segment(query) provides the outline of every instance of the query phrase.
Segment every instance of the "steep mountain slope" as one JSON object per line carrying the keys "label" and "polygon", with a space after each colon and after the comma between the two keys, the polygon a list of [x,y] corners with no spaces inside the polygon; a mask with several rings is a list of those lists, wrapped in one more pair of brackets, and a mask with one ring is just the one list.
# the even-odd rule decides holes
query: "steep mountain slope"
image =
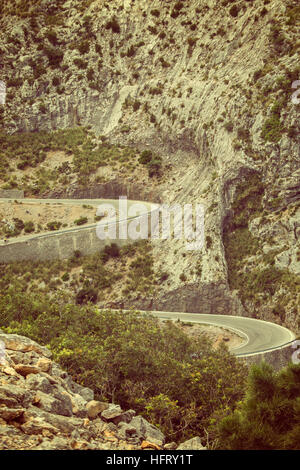
{"label": "steep mountain slope", "polygon": [[299,73],[299,41],[297,37],[300,10],[295,0],[220,1],[216,0],[166,1],[129,0],[99,1],[58,0],[41,2],[7,1],[2,7],[0,46],[2,54],[1,78],[8,86],[7,101],[2,113],[2,126],[7,132],[52,130],[80,125],[90,126],[96,134],[113,143],[151,149],[161,155],[166,166],[165,179],[158,187],[163,202],[202,203],[206,208],[204,249],[200,252],[188,252],[183,241],[159,241],[154,246],[156,269],[165,273],[165,280],[153,298],[137,299],[136,305],[162,309],[248,315],[280,322],[295,330],[299,329],[299,178],[299,103],[297,92]]}

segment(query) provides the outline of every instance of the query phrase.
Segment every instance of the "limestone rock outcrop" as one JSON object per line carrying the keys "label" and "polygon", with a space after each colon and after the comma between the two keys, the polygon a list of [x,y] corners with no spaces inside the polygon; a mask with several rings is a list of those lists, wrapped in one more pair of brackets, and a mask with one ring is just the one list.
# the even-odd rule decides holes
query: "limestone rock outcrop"
{"label": "limestone rock outcrop", "polygon": [[[93,391],[78,384],[51,359],[51,352],[46,348],[23,336],[6,334],[0,331],[0,342],[3,352],[0,363],[0,449],[19,450],[81,450],[120,450],[163,449],[165,444],[165,437],[162,432],[132,410],[123,411],[119,405],[95,400]],[[166,450],[174,446],[174,442],[171,446],[166,443]]]}

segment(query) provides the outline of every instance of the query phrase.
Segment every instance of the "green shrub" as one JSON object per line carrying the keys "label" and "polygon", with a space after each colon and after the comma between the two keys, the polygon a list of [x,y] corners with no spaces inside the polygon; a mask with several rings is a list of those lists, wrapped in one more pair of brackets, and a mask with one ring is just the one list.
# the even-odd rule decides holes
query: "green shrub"
{"label": "green shrub", "polygon": [[127,57],[134,57],[136,53],[136,49],[132,44],[128,49],[126,53]]}
{"label": "green shrub", "polygon": [[96,53],[100,55],[101,57],[102,55],[102,49],[100,44],[96,43],[95,45],[95,49]]}
{"label": "green shrub", "polygon": [[171,17],[173,18],[177,18],[180,14],[181,11],[184,7],[184,3],[181,1],[177,1],[171,13]]}
{"label": "green shrub", "polygon": [[46,103],[41,102],[39,105],[39,111],[43,114],[45,114],[47,112],[47,108],[45,104]]}
{"label": "green shrub", "polygon": [[64,57],[64,53],[60,50],[58,48],[48,47],[44,47],[44,52],[48,59],[49,63],[49,65],[53,67],[54,68],[59,68],[62,61]]}
{"label": "green shrub", "polygon": [[244,140],[245,141],[249,140],[250,134],[249,130],[245,128],[241,127],[240,126],[237,130],[237,135],[238,139]]}
{"label": "green shrub", "polygon": [[161,158],[156,156],[157,157],[153,157],[147,164],[148,172],[150,178],[152,178],[154,176],[160,176],[160,172],[162,164],[162,162]]}
{"label": "green shrub", "polygon": [[119,34],[121,31],[120,25],[115,17],[113,17],[106,25],[106,29],[111,29],[113,33]]}
{"label": "green shrub", "polygon": [[213,243],[212,239],[209,235],[207,236],[206,237],[206,245],[207,249],[210,249]]}
{"label": "green shrub", "polygon": [[233,5],[230,9],[229,12],[232,17],[237,17],[239,13],[239,7],[237,5]]}
{"label": "green shrub", "polygon": [[9,78],[6,83],[6,84],[8,88],[11,87],[18,87],[22,86],[23,81],[21,77],[17,78]]}
{"label": "green shrub", "polygon": [[82,225],[86,224],[88,222],[88,218],[84,216],[79,217],[81,218],[75,220],[74,223],[74,224],[79,226]]}
{"label": "green shrub", "polygon": [[152,34],[156,35],[158,32],[157,28],[154,26],[150,25],[149,24],[148,29]]}
{"label": "green shrub", "polygon": [[188,37],[187,42],[190,48],[194,47],[197,41],[197,38],[193,37],[189,36],[191,37]]}
{"label": "green shrub", "polygon": [[80,69],[86,69],[88,64],[87,61],[82,60],[84,59],[79,58],[75,58],[73,61],[74,64]]}
{"label": "green shrub", "polygon": [[149,163],[151,161],[152,157],[152,152],[149,150],[144,150],[141,154],[141,155],[138,161],[142,164],[145,165]]}
{"label": "green shrub", "polygon": [[96,290],[93,288],[84,288],[79,291],[76,296],[76,303],[80,305],[90,303],[95,303],[97,302],[98,294],[97,290]]}
{"label": "green shrub", "polygon": [[31,221],[29,221],[24,223],[24,229],[25,233],[31,233],[35,231],[35,227],[33,222]]}
{"label": "green shrub", "polygon": [[14,224],[15,224],[15,228],[20,231],[22,231],[24,229],[25,225],[23,221],[21,219],[17,218],[13,218]]}
{"label": "green shrub", "polygon": [[90,81],[94,80],[94,70],[91,68],[90,67],[87,71],[87,79]]}
{"label": "green shrub", "polygon": [[85,40],[84,40],[77,45],[77,49],[82,55],[88,53],[90,48],[90,46],[89,41]]}
{"label": "green shrub", "polygon": [[51,231],[59,230],[60,226],[61,228],[62,223],[57,221],[53,221],[48,223],[47,224],[47,229]]}
{"label": "green shrub", "polygon": [[55,76],[54,78],[53,76],[52,82],[53,86],[58,86],[60,85],[60,81],[59,77]]}
{"label": "green shrub", "polygon": [[56,46],[58,43],[57,33],[53,30],[48,30],[45,34],[46,37],[53,46]]}
{"label": "green shrub", "polygon": [[228,132],[232,132],[233,130],[233,122],[231,121],[229,121],[225,123],[224,127]]}
{"label": "green shrub", "polygon": [[261,133],[261,137],[266,141],[275,142],[279,142],[282,136],[283,128],[284,130],[283,125],[278,114],[274,113],[272,113],[270,118],[267,119],[263,124]]}
{"label": "green shrub", "polygon": [[65,282],[69,281],[70,277],[69,273],[65,272],[62,276],[61,280]]}
{"label": "green shrub", "polygon": [[157,9],[153,9],[150,11],[151,15],[152,15],[156,17],[159,17],[160,15],[160,11]]}
{"label": "green shrub", "polygon": [[133,111],[136,111],[134,112],[138,111],[141,105],[141,103],[137,100],[135,100],[132,106],[133,107]]}
{"label": "green shrub", "polygon": [[248,380],[247,392],[246,396],[235,412],[224,418],[218,426],[219,436],[219,444],[217,448],[235,450],[295,450],[299,448],[300,427],[299,418],[300,414],[299,401],[300,379],[300,365],[290,364],[276,374],[270,365],[263,363],[261,365],[252,367]]}
{"label": "green shrub", "polygon": [[107,260],[110,258],[118,258],[120,255],[120,250],[119,246],[115,243],[110,244],[112,245],[106,245],[104,249],[101,254],[101,258],[103,262],[109,261]]}
{"label": "green shrub", "polygon": [[298,5],[299,6],[288,5],[286,11],[286,12],[288,19],[287,24],[292,26],[297,24],[299,22],[300,18],[300,6]]}

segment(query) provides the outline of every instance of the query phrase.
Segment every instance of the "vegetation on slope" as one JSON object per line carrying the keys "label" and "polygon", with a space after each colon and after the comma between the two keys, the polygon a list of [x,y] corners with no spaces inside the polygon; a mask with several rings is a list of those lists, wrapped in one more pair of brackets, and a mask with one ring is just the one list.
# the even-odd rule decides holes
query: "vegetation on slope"
{"label": "vegetation on slope", "polygon": [[12,280],[9,287],[1,281],[0,323],[5,332],[24,335],[50,347],[56,360],[69,372],[76,381],[95,390],[97,398],[118,402],[125,408],[133,408],[159,426],[170,440],[179,440],[197,435],[204,435],[204,428],[208,426],[216,410],[221,415],[228,414],[242,397],[247,369],[232,356],[224,346],[214,352],[206,337],[196,340],[189,339],[180,329],[170,322],[162,326],[157,319],[132,312],[97,311],[92,305],[80,306],[68,303],[68,297],[62,294],[50,298],[44,294],[30,293],[25,296],[20,284]]}
{"label": "vegetation on slope", "polygon": [[276,374],[267,363],[260,366],[253,366],[248,379],[246,396],[232,415],[223,419],[218,426],[219,438],[219,448],[234,450],[295,450],[299,449],[300,435],[300,365],[291,364]]}
{"label": "vegetation on slope", "polygon": [[[279,269],[274,266],[275,257],[281,250],[272,250],[266,255],[262,249],[264,241],[252,235],[249,229],[249,223],[256,217],[266,215],[262,203],[262,199],[264,192],[264,186],[259,174],[253,173],[237,185],[235,199],[232,205],[232,214],[225,225],[223,233],[223,238],[228,271],[229,285],[231,289],[238,289],[240,297],[246,306],[251,302],[251,309],[259,318],[260,307],[268,302],[272,302],[275,293],[284,286],[281,297],[280,302],[273,306],[273,312],[281,323],[285,323],[286,307],[287,303],[292,301],[296,310],[299,291],[299,277],[287,270]],[[251,257],[255,257],[256,262],[253,267]],[[263,217],[260,223],[264,223]]]}
{"label": "vegetation on slope", "polygon": [[[81,127],[76,128],[47,132],[20,133],[9,135],[0,131],[0,179],[6,182],[2,188],[7,189],[15,188],[24,189],[28,194],[38,195],[54,187],[56,188],[60,185],[65,188],[75,176],[77,183],[86,186],[99,168],[105,166],[116,167],[117,163],[129,174],[138,166],[147,168],[149,177],[159,176],[162,163],[161,157],[153,154],[149,151],[140,152],[132,148],[113,145],[106,142],[104,138],[98,140],[92,131]],[[61,151],[70,156],[71,163],[65,161],[52,170],[41,166],[50,151]],[[30,176],[26,174],[17,175],[15,170],[23,170],[36,168],[36,172]],[[94,177],[94,182],[101,182],[101,180]],[[144,158],[145,153],[149,158]]]}
{"label": "vegetation on slope", "polygon": [[91,297],[95,301],[119,301],[123,299],[138,298],[144,294],[151,295],[160,281],[160,274],[154,273],[151,245],[145,241],[140,241],[132,245],[126,246],[120,249],[114,244],[107,246],[100,252],[90,256],[81,256],[80,252],[76,251],[71,259],[42,262],[20,262],[4,265],[0,265],[1,281],[0,281],[3,291],[10,288],[11,283],[18,287],[23,293],[48,294],[52,295],[58,293],[67,292],[74,302],[83,303]]}

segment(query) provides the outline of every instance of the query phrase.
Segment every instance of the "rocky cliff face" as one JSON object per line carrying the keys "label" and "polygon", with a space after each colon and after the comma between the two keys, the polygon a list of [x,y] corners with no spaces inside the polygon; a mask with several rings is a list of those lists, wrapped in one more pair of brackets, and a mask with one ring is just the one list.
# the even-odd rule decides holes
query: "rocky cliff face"
{"label": "rocky cliff face", "polygon": [[168,273],[168,280],[162,284],[155,299],[144,299],[141,304],[177,310],[251,315],[279,322],[297,330],[299,297],[297,279],[300,270],[299,241],[299,106],[295,90],[299,78],[297,30],[299,23],[299,6],[292,0],[221,1],[217,0],[165,1],[130,0],[98,1],[59,0],[21,3],[17,8],[14,2],[7,2],[2,8],[1,30],[2,78],[9,85],[3,124],[8,131],[49,130],[81,124],[91,126],[94,131],[114,142],[155,150],[171,165],[159,196],[166,203],[202,203],[206,208],[204,249],[200,252],[188,252],[181,240],[159,242],[155,246],[157,269]]}
{"label": "rocky cliff face", "polygon": [[[166,444],[164,434],[140,416],[136,416],[135,410],[122,411],[119,405],[94,400],[94,391],[78,384],[51,359],[51,352],[46,348],[22,336],[0,333],[0,450],[104,450],[173,449],[177,447],[174,443]],[[202,449],[200,438],[195,438],[186,448]]]}

